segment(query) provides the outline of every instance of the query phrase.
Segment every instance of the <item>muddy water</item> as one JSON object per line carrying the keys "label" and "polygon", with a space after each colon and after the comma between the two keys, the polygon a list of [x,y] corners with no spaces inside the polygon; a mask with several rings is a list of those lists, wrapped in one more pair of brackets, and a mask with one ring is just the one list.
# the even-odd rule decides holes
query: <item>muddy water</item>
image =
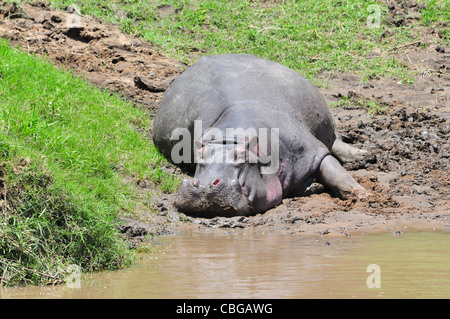
{"label": "muddy water", "polygon": [[[81,288],[71,288],[66,285],[51,287],[12,288],[0,290],[2,298],[450,298],[450,235],[446,233],[433,233],[405,232],[400,235],[386,234],[344,238],[317,238],[278,234],[257,234],[247,231],[215,231],[192,233],[182,237],[170,237],[161,239],[160,246],[154,253],[143,254],[135,267],[120,271],[81,276]],[[378,270],[367,271],[368,265],[377,264]]]}

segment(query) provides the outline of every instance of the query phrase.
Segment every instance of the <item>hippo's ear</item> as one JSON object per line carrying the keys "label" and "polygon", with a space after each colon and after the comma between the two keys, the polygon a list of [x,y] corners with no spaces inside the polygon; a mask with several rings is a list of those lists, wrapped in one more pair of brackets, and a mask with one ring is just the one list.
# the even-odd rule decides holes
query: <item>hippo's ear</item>
{"label": "hippo's ear", "polygon": [[203,145],[201,141],[195,140],[194,143],[194,151],[197,152],[203,147]]}
{"label": "hippo's ear", "polygon": [[245,147],[241,145],[237,145],[234,149],[234,160],[236,164],[242,164],[246,162],[247,158],[247,152]]}
{"label": "hippo's ear", "polygon": [[200,141],[196,140],[195,142],[194,140],[194,152],[195,162],[197,163],[201,163],[199,162],[203,161],[203,152],[204,148],[203,147],[203,143]]}
{"label": "hippo's ear", "polygon": [[270,150],[270,145],[266,145],[268,141],[264,141],[258,138],[258,136],[254,136],[249,140],[248,144],[249,154],[249,162],[252,163],[259,163],[266,164],[270,161],[270,157],[268,153],[269,148]]}

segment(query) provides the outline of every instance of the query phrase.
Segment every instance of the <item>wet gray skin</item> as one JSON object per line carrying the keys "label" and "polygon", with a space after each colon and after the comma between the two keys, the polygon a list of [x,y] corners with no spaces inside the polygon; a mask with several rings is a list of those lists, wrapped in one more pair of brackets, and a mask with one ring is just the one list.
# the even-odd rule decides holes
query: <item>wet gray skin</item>
{"label": "wet gray skin", "polygon": [[[325,101],[317,89],[298,73],[280,64],[246,54],[230,54],[201,58],[174,81],[166,91],[155,118],[153,132],[154,143],[165,156],[175,162],[172,151],[179,141],[171,135],[180,127],[189,133],[190,158],[178,164],[192,174],[193,178],[184,180],[181,184],[175,203],[179,210],[188,214],[207,217],[222,216],[247,215],[263,212],[281,203],[282,199],[299,193],[314,180],[319,181],[341,198],[362,197],[367,193],[341,165],[340,161],[350,160],[364,152],[344,143],[337,136],[331,113]],[[252,129],[280,130],[277,139],[278,157],[267,151],[274,144],[270,140],[264,151],[261,136],[227,136],[227,128],[241,128],[246,132]],[[195,121],[201,121],[200,141],[196,141]],[[212,128],[222,132],[222,138],[207,135]],[[268,173],[264,169],[276,159],[276,170]],[[201,161],[193,161],[200,154]],[[268,155],[272,161],[267,161]],[[256,157],[256,161],[249,160]]]}

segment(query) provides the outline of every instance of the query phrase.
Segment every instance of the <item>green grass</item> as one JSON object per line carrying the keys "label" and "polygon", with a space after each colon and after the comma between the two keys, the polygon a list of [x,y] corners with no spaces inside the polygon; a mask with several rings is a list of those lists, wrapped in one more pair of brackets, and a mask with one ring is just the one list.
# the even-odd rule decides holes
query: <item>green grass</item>
{"label": "green grass", "polygon": [[330,102],[330,107],[339,107],[349,109],[365,109],[369,117],[386,114],[387,105],[374,99],[363,98],[361,97],[357,98],[353,97],[343,96],[338,99],[338,100],[334,102]]}
{"label": "green grass", "polygon": [[[412,27],[397,27],[389,25],[386,21],[387,7],[378,1],[356,0],[337,1],[333,0],[324,0],[319,2],[314,0],[268,2],[252,0],[217,0],[211,1],[159,0],[101,1],[80,0],[76,2],[83,14],[99,17],[106,21],[120,26],[124,31],[156,44],[165,53],[188,64],[195,62],[202,55],[242,52],[250,53],[282,63],[300,72],[311,80],[323,72],[355,72],[367,79],[386,76],[397,77],[406,83],[411,83],[415,73],[393,57],[392,48],[418,40],[417,25],[436,25],[449,20],[449,5],[447,0],[426,0],[427,8],[423,10],[423,21]],[[367,21],[369,14],[368,7],[373,4],[379,5],[381,16],[380,28],[368,28]],[[70,0],[52,0],[51,5],[62,9],[73,2]],[[437,28],[448,35],[448,30],[442,25]],[[442,42],[449,44],[449,38],[443,37]]]}
{"label": "green grass", "polygon": [[[422,21],[424,25],[429,26],[437,24],[443,24],[444,22],[448,23],[450,20],[450,2],[446,0],[420,0],[419,3],[425,3],[426,7],[422,12]],[[448,44],[450,40],[448,29],[447,27],[444,33],[448,36],[443,38]]]}
{"label": "green grass", "polygon": [[135,180],[148,179],[158,184],[166,191],[172,191],[177,187],[178,179],[160,170],[165,161],[152,144],[141,132],[152,128],[148,115],[119,97],[93,87],[70,73],[55,69],[48,61],[28,55],[0,40],[0,47],[0,267],[1,284],[43,283],[63,280],[64,270],[68,264],[80,265],[86,271],[121,268],[129,262],[131,254],[124,240],[118,236],[116,216],[132,213],[137,205],[145,204],[146,198],[137,188]]}

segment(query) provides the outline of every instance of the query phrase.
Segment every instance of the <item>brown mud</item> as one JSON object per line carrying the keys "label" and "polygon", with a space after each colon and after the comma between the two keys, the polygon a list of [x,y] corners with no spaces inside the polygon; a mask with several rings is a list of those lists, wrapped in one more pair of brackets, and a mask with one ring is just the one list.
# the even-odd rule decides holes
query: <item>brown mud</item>
{"label": "brown mud", "polygon": [[[127,220],[121,230],[132,238],[142,238],[149,235],[159,235],[199,228],[250,228],[265,232],[280,231],[296,234],[316,234],[322,236],[349,236],[356,233],[392,232],[397,235],[406,230],[450,231],[449,193],[450,73],[450,48],[436,45],[434,39],[441,34],[432,28],[423,30],[423,40],[399,47],[394,47],[390,54],[419,73],[413,85],[403,84],[397,78],[372,78],[365,82],[359,76],[352,74],[325,73],[319,76],[327,85],[320,89],[328,102],[348,101],[332,108],[336,120],[338,131],[346,142],[368,151],[364,158],[344,165],[364,187],[372,191],[372,195],[363,201],[341,200],[331,195],[319,184],[312,185],[307,196],[284,199],[282,204],[262,214],[248,217],[218,218],[206,219],[189,217],[177,212],[172,205],[174,194],[160,194],[155,201],[155,211],[139,212],[142,221]],[[44,1],[20,5],[0,3],[0,36],[9,39],[11,44],[31,53],[45,55],[57,66],[71,70],[97,86],[120,94],[146,110],[153,116],[164,91],[173,79],[183,71],[184,65],[159,53],[156,47],[123,33],[116,27],[103,24],[97,20],[68,12],[51,10]],[[420,18],[420,7],[409,1],[389,1],[389,14],[387,22],[397,26],[405,26]],[[378,115],[369,116],[367,106],[370,102],[379,105]],[[144,191],[153,190],[154,186],[138,181]],[[78,24],[73,23],[74,18],[80,19]],[[170,166],[171,171],[183,174]]]}

